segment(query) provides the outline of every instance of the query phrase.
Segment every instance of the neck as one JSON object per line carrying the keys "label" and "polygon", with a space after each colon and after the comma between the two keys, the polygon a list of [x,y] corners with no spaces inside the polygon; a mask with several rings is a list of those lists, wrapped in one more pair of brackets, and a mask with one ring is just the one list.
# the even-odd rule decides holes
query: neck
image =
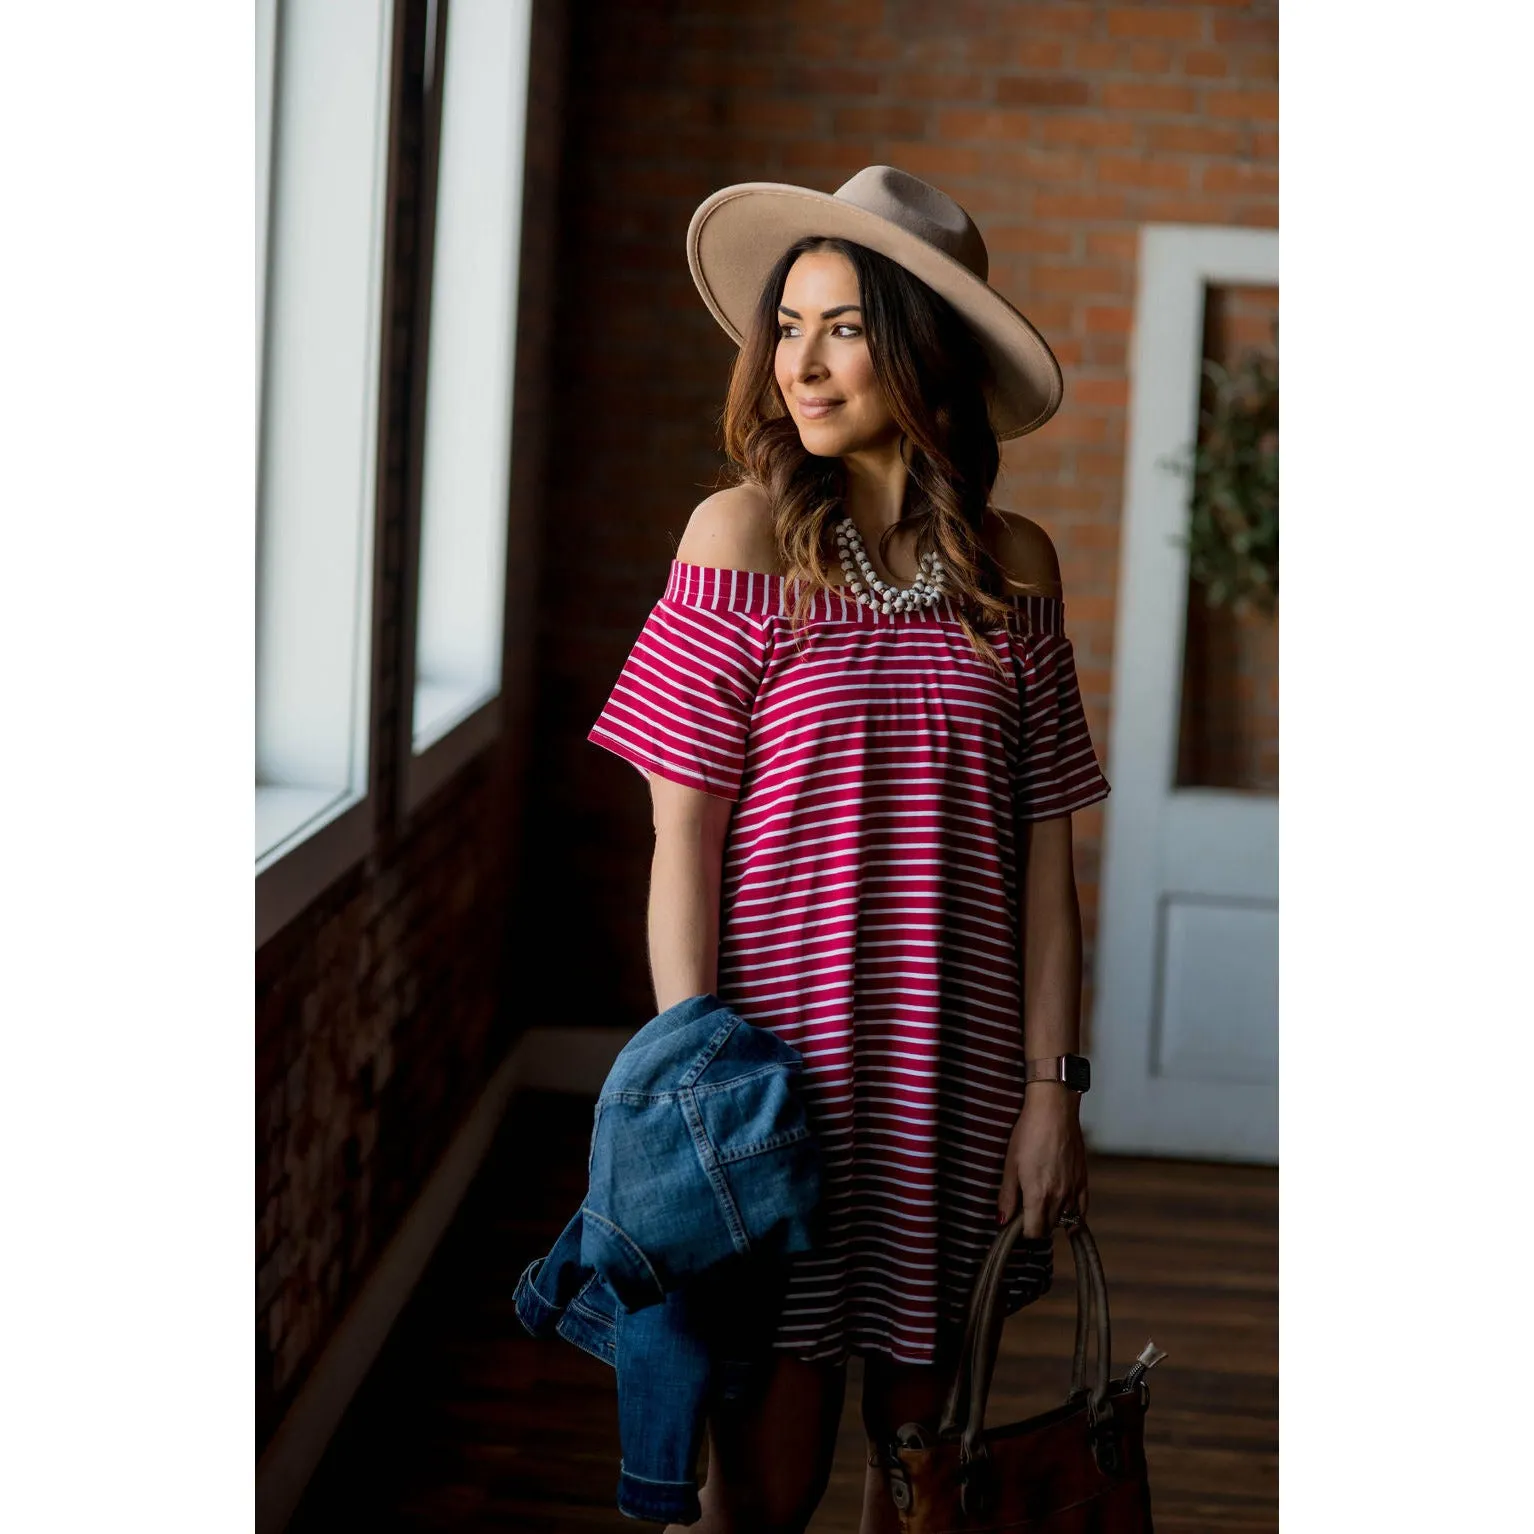
{"label": "neck", "polygon": [[905,494],[908,471],[900,450],[899,436],[892,440],[844,455],[842,459],[845,470],[845,507],[847,515],[869,543],[876,541],[887,528],[899,521]]}

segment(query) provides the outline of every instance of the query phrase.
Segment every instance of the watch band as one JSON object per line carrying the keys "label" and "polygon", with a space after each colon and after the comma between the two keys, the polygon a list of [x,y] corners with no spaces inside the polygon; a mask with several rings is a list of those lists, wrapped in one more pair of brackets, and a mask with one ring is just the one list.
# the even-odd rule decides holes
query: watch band
{"label": "watch band", "polygon": [[1090,1086],[1090,1064],[1086,1057],[1074,1053],[1025,1061],[1024,1085],[1037,1081],[1057,1081],[1069,1089],[1083,1094]]}

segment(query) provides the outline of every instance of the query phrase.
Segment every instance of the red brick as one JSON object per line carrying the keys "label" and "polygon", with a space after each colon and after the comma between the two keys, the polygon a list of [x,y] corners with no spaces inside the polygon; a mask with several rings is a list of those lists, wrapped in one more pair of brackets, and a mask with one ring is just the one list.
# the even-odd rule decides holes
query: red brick
{"label": "red brick", "polygon": [[738,60],[723,59],[715,54],[698,54],[688,53],[674,58],[671,66],[676,83],[700,90],[756,91],[769,92],[774,85],[775,69],[768,64]]}
{"label": "red brick", "polygon": [[1238,205],[1231,211],[1230,221],[1242,226],[1264,228],[1278,228],[1278,207],[1276,201],[1271,203],[1255,203]]}
{"label": "red brick", "polygon": [[749,97],[732,93],[727,99],[726,121],[730,128],[771,133],[807,133],[820,128],[820,109],[817,103],[807,101]]}
{"label": "red brick", "polygon": [[1076,457],[1076,471],[1078,479],[1099,481],[1115,484],[1122,484],[1125,465],[1124,455],[1119,452],[1101,452],[1089,450],[1081,450]]}
{"label": "red brick", "polygon": [[789,170],[818,169],[838,173],[843,181],[867,164],[867,157],[863,146],[849,141],[806,139],[789,142],[783,146],[782,154],[784,166]]}
{"label": "red brick", "polygon": [[1050,266],[1035,263],[1032,273],[1031,291],[1052,295],[1067,294],[1076,295],[1115,296],[1129,292],[1130,284],[1125,268],[1117,265],[1092,267],[1079,265]]}
{"label": "red brick", "polygon": [[1071,615],[1075,623],[1111,622],[1115,615],[1115,601],[1112,596],[1078,591],[1067,599]]}
{"label": "red brick", "polygon": [[1206,192],[1251,195],[1278,195],[1278,173],[1275,168],[1240,162],[1223,162],[1209,165],[1203,171],[1201,189]]}
{"label": "red brick", "polygon": [[1072,220],[1090,220],[1105,221],[1125,219],[1128,215],[1127,202],[1122,196],[1076,193],[1040,193],[1035,198],[1034,209],[1036,217],[1042,220],[1053,218]]}
{"label": "red brick", "polygon": [[1277,162],[1279,157],[1279,136],[1277,132],[1267,131],[1254,131],[1251,136],[1252,156],[1255,160]]}
{"label": "red brick", "polygon": [[943,31],[924,34],[907,31],[901,36],[900,51],[903,61],[909,64],[924,67],[954,65],[965,61],[965,38],[978,24],[975,18],[966,26],[945,27]]}
{"label": "red brick", "polygon": [[[896,106],[842,108],[835,110],[832,117],[834,135],[876,135],[908,138],[922,136],[927,130],[928,114],[923,108]],[[952,136],[940,128],[939,137]]]}
{"label": "red brick", "polygon": [[1279,53],[1275,50],[1254,50],[1244,51],[1237,56],[1237,73],[1246,81],[1277,81],[1279,77]]}
{"label": "red brick", "polygon": [[1088,104],[1092,98],[1091,86],[1084,78],[1058,77],[1002,77],[997,82],[997,101],[1005,105],[1028,105],[1044,107],[1081,106]]}
{"label": "red brick", "polygon": [[1230,221],[1230,208],[1223,201],[1189,198],[1164,198],[1145,201],[1137,211],[1143,220],[1155,222],[1176,222],[1200,224],[1218,224]]}
{"label": "red brick", "polygon": [[1072,253],[1075,241],[1075,235],[1071,231],[1028,225],[1006,225],[986,229],[985,238],[988,250],[994,256],[999,253],[1018,253],[1064,255]]}
{"label": "red brick", "polygon": [[1143,83],[1108,81],[1101,88],[1102,104],[1107,110],[1192,115],[1197,108],[1197,93],[1189,87]]}
{"label": "red brick", "polygon": [[1048,338],[1051,349],[1062,369],[1067,372],[1081,364],[1082,358],[1082,344],[1077,338],[1057,333]]}
{"label": "red brick", "polygon": [[1198,41],[1204,36],[1204,16],[1200,10],[1188,7],[1137,6],[1111,9],[1107,13],[1107,29],[1110,36],[1132,38],[1157,38]]}
{"label": "red brick", "polygon": [[982,161],[980,150],[918,141],[891,142],[888,146],[891,157],[889,162],[924,178],[962,178],[977,175],[981,169]]}
{"label": "red brick", "polygon": [[[1052,300],[1042,295],[1029,294],[1025,303],[1019,306],[1033,325],[1047,337],[1054,334],[1068,334],[1073,328],[1073,320],[1078,306],[1070,300]],[[1021,286],[1014,291],[1023,291]]]}
{"label": "red brick", "polygon": [[1227,54],[1214,50],[1190,49],[1183,54],[1181,63],[1184,74],[1191,77],[1208,78],[1219,78],[1229,74],[1229,59]]}
{"label": "red brick", "polygon": [[1077,70],[1089,72],[1106,72],[1120,68],[1124,55],[1123,46],[1117,43],[1082,40],[1074,45],[1071,61]]}
{"label": "red brick", "polygon": [[1084,310],[1085,329],[1088,334],[1097,333],[1127,334],[1132,330],[1134,313],[1132,307],[1092,306]]}
{"label": "red brick", "polygon": [[862,61],[888,63],[903,56],[908,51],[903,45],[901,39],[886,30],[874,27],[858,29],[851,34],[850,56]]}
{"label": "red brick", "polygon": [[983,77],[973,73],[912,70],[894,75],[891,80],[891,94],[899,99],[953,100],[971,103],[980,96],[983,89]]}
{"label": "red brick", "polygon": [[817,96],[875,95],[881,90],[881,76],[877,71],[842,67],[811,66],[784,71],[784,85],[798,94]]}
{"label": "red brick", "polygon": [[[1065,45],[1062,41],[1025,38],[1014,45],[1003,57],[1016,67],[1035,70],[1061,70],[1065,63]],[[994,47],[988,38],[987,43]]]}
{"label": "red brick", "polygon": [[[779,50],[781,55],[796,65],[812,60],[845,59],[848,51],[848,40],[846,34],[836,29],[818,26],[797,27],[788,32]],[[721,51],[727,53],[729,45],[725,44]]]}
{"label": "red brick", "polygon": [[1152,152],[1184,153],[1202,155],[1234,155],[1241,152],[1246,136],[1238,129],[1216,128],[1201,124],[1149,123],[1143,128],[1145,147]]}
{"label": "red brick", "polygon": [[1093,6],[1074,0],[1071,4],[1028,4],[1019,15],[1017,24],[1032,36],[1061,36],[1078,37],[1090,34],[1095,19]]}
{"label": "red brick", "polygon": [[1084,405],[1122,407],[1126,406],[1128,401],[1129,381],[1127,376],[1073,379],[1072,394],[1077,403]]}
{"label": "red brick", "polygon": [[1098,115],[1074,116],[1052,114],[1038,118],[1036,136],[1044,145],[1072,145],[1092,148],[1111,147],[1127,148],[1135,143],[1136,127],[1132,122]]}
{"label": "red brick", "polygon": [[1069,151],[1050,151],[1031,148],[998,148],[989,152],[984,163],[987,174],[1008,179],[1016,179],[1032,184],[1042,183],[1080,186],[1086,183],[1087,162],[1080,153]]}
{"label": "red brick", "polygon": [[1138,237],[1134,231],[1088,231],[1085,237],[1087,258],[1108,262],[1136,263],[1138,257]]}
{"label": "red brick", "polygon": [[987,215],[1002,218],[1015,218],[1028,215],[1031,204],[1031,190],[1013,185],[978,180],[965,188],[964,206],[983,227],[987,223]]}
{"label": "red brick", "polygon": [[1034,434],[1023,438],[1015,439],[1003,444],[1004,459],[1003,476],[1010,477],[1015,466],[1024,465],[1035,474],[1058,477],[1065,469],[1069,458],[1074,460],[1075,450],[1052,446],[1047,437]]}
{"label": "red brick", "polygon": [[940,140],[987,141],[1002,139],[1023,139],[1027,137],[1032,119],[1026,113],[996,109],[960,110],[939,111],[936,123],[936,135]]}
{"label": "red brick", "polygon": [[1098,158],[1095,169],[1099,186],[1120,186],[1178,191],[1186,189],[1189,181],[1188,168],[1185,163],[1171,159],[1142,159],[1103,155]]}
{"label": "red brick", "polygon": [[[1100,513],[1105,509],[1102,488],[1061,483],[1025,473],[1014,476],[1020,485],[1027,488],[1026,501],[1039,508],[1040,516],[1045,515],[1043,508],[1047,506],[1049,516],[1058,513]],[[1067,381],[1067,410],[1078,399],[1078,386],[1073,382]],[[1062,555],[1072,545],[1062,529],[1059,538]],[[1067,582],[1067,596],[1072,588]],[[1054,430],[1053,424],[1045,430]]]}
{"label": "red brick", "polygon": [[1214,16],[1213,21],[1213,41],[1222,45],[1252,44],[1277,48],[1279,39],[1277,7],[1268,15],[1247,15],[1237,14]]}
{"label": "red brick", "polygon": [[1166,74],[1172,69],[1173,57],[1171,50],[1165,46],[1149,44],[1136,44],[1129,49],[1128,58],[1129,67],[1132,72],[1143,75]]}
{"label": "red brick", "polygon": [[1229,91],[1209,90],[1205,97],[1205,109],[1211,117],[1242,119],[1254,122],[1276,122],[1278,117],[1278,94],[1276,90],[1250,89]]}
{"label": "red brick", "polygon": [[1085,411],[1071,410],[1071,384],[1066,379],[1066,403],[1046,428],[1056,442],[1073,442],[1080,446],[1101,446],[1117,428],[1117,423],[1112,423],[1108,416],[1091,416]]}
{"label": "red brick", "polygon": [[785,8],[791,19],[813,28],[881,28],[886,22],[884,0],[791,0]]}

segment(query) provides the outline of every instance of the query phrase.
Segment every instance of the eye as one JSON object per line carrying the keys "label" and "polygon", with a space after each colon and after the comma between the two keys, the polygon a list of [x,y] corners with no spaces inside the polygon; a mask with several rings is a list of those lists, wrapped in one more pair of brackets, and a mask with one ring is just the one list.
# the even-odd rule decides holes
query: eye
{"label": "eye", "polygon": [[833,332],[838,331],[846,331],[851,333],[847,338],[854,338],[861,334],[861,328],[855,325],[848,323],[839,323],[833,327]]}
{"label": "eye", "polygon": [[779,339],[786,339],[794,329],[792,325],[785,323],[780,323],[778,330],[778,335]]}

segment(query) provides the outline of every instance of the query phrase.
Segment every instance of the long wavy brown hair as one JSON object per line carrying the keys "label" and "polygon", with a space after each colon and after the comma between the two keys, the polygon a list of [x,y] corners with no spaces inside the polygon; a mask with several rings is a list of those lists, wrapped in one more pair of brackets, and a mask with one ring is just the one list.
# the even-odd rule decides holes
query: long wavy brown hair
{"label": "long wavy brown hair", "polygon": [[[817,457],[806,450],[775,379],[775,357],[779,334],[778,310],[789,271],[801,254],[827,249],[841,252],[854,266],[873,371],[900,431],[908,475],[898,526],[914,533],[917,553],[937,552],[946,576],[945,586],[976,653],[999,667],[1004,664],[980,629],[1008,619],[1001,572],[985,547],[979,530],[1000,465],[1000,448],[986,409],[989,362],[973,333],[947,301],[896,262],[859,244],[838,238],[810,236],[790,245],[766,279],[731,374],[723,421],[725,450],[739,482],[756,483],[769,497],[777,546],[787,579],[801,582],[791,621],[795,631],[803,624],[816,591],[831,586],[835,554],[833,524],[841,517],[846,473],[841,459]],[[886,550],[898,527],[892,524],[880,538],[879,553],[887,568]]]}

